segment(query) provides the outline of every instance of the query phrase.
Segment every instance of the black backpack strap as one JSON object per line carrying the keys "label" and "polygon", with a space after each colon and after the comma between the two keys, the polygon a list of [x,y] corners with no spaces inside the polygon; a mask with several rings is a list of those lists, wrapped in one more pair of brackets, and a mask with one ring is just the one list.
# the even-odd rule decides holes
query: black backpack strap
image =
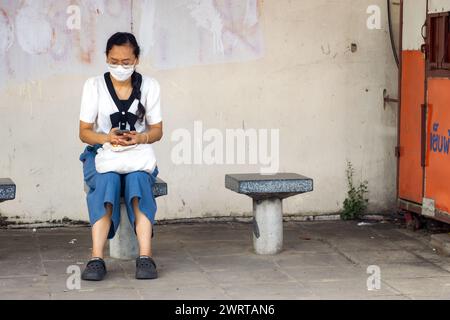
{"label": "black backpack strap", "polygon": [[[137,116],[134,114],[128,111],[135,99],[137,99],[138,94],[133,86],[133,89],[129,101],[121,101],[118,97],[115,91],[109,72],[104,74],[105,82],[107,86],[108,91],[119,111],[110,115],[111,125],[112,123],[112,128],[118,127],[122,130],[126,129],[126,123],[129,123],[131,132],[135,130],[134,126],[137,120]],[[142,75],[138,73],[134,73],[136,74],[138,87],[140,88],[142,83]]]}

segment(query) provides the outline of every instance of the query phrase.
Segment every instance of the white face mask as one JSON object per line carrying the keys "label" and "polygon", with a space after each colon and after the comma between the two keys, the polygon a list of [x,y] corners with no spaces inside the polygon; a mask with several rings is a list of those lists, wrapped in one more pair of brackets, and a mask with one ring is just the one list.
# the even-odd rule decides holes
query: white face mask
{"label": "white face mask", "polygon": [[111,74],[115,80],[120,81],[125,81],[129,79],[135,70],[135,65],[131,65],[126,67],[119,65],[108,64],[108,69]]}

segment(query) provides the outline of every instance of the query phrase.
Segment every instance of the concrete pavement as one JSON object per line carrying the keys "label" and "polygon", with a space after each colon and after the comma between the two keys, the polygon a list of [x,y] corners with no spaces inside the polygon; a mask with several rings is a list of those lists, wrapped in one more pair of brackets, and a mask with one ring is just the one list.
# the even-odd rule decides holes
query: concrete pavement
{"label": "concrete pavement", "polygon": [[[429,244],[430,235],[422,232],[412,232],[390,222],[361,225],[354,221],[325,221],[321,222],[284,222],[284,250],[278,255],[261,256],[253,253],[251,224],[234,222],[186,224],[156,224],[153,242],[154,258],[158,266],[159,278],[155,280],[141,281],[134,279],[134,261],[122,261],[106,258],[108,273],[103,282],[81,282],[81,289],[69,290],[67,283],[69,276],[66,272],[68,267],[82,270],[89,256],[91,245],[90,228],[84,227],[57,228],[9,230],[0,229],[0,299],[450,299],[450,258],[438,255]],[[374,266],[380,270],[380,289],[376,289],[376,281],[369,281],[369,285],[375,283],[375,290],[368,290],[368,266]]]}

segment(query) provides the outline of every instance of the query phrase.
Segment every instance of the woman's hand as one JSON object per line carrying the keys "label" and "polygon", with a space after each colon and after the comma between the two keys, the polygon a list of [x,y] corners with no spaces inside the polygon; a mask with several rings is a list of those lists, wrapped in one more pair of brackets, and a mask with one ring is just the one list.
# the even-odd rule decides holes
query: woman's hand
{"label": "woman's hand", "polygon": [[129,145],[140,144],[145,143],[146,137],[142,134],[138,133],[135,131],[131,131],[128,133],[124,133],[123,137],[124,137],[123,141],[124,145]]}
{"label": "woman's hand", "polygon": [[107,137],[107,141],[111,143],[111,145],[116,146],[120,145],[123,146],[128,145],[126,144],[125,143],[125,139],[121,138],[124,136],[120,136],[115,133],[115,132],[120,129],[117,127],[114,128],[113,127],[109,133],[108,133]]}

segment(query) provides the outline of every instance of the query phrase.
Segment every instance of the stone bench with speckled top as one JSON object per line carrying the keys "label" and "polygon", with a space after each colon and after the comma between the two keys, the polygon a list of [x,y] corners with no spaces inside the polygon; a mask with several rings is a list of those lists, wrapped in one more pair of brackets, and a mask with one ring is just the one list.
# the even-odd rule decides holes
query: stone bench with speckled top
{"label": "stone bench with speckled top", "polygon": [[9,178],[0,178],[0,202],[2,202],[15,199],[16,190],[16,186],[14,182]]}
{"label": "stone bench with speckled top", "polygon": [[294,173],[278,173],[273,175],[253,174],[227,174],[225,177],[225,187],[235,192],[249,196],[253,199],[253,242],[256,254],[276,254],[282,250],[283,242],[283,229],[282,200],[292,196],[313,191],[313,179]]}

